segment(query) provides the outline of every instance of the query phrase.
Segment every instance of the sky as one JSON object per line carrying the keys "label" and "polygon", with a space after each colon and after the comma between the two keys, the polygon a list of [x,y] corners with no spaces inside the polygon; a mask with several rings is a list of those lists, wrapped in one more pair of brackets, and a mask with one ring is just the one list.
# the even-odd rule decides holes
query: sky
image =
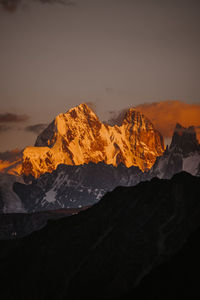
{"label": "sky", "polygon": [[[162,108],[166,109],[165,103],[172,101],[178,101],[180,107],[187,105],[195,111],[195,126],[200,126],[200,121],[198,115],[200,103],[200,2],[192,0],[188,1],[138,0],[73,0],[73,5],[49,4],[42,4],[36,1],[22,1],[15,11],[11,12],[0,9],[0,139],[0,151],[4,151],[33,145],[37,135],[57,114],[66,112],[70,108],[83,102],[91,102],[97,114],[101,120],[107,120],[118,111],[128,107],[140,106],[144,104],[163,103]],[[169,108],[166,113],[171,114]]]}

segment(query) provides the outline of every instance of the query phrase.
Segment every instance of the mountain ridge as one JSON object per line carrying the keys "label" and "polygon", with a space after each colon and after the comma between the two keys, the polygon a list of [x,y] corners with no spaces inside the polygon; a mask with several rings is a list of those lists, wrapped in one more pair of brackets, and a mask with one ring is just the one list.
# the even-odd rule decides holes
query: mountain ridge
{"label": "mountain ridge", "polygon": [[0,278],[2,285],[0,292],[1,297],[5,299],[12,299],[13,294],[18,299],[26,298],[42,300],[52,298],[61,299],[78,299],[75,297],[109,298],[122,296],[136,286],[144,276],[157,266],[173,257],[182,247],[192,232],[200,227],[200,216],[199,189],[200,179],[182,171],[169,180],[155,178],[150,181],[142,182],[134,187],[119,187],[104,196],[101,201],[89,209],[76,215],[51,222],[44,228],[24,238],[11,241],[0,241],[0,259],[1,263]]}
{"label": "mountain ridge", "polygon": [[[105,193],[112,190],[119,185],[128,186],[135,185],[141,181],[150,180],[154,177],[170,179],[174,174],[182,171],[186,171],[196,176],[200,176],[200,155],[199,146],[196,140],[195,132],[193,128],[185,128],[178,124],[178,130],[176,127],[173,136],[171,146],[165,150],[164,154],[156,159],[155,163],[151,170],[143,173],[138,167],[134,167],[127,168],[122,162],[117,166],[109,165],[102,162],[95,163],[91,162],[87,164],[77,165],[73,165],[59,164],[55,170],[43,174],[36,179],[32,176],[24,177],[25,185],[21,177],[21,182],[14,182],[19,180],[14,177],[10,177],[12,184],[8,182],[8,178],[2,174],[0,182],[0,188],[2,192],[0,212],[13,212],[12,206],[15,207],[16,200],[22,206],[17,205],[17,207],[25,209],[26,212],[30,212],[68,208],[77,208],[92,205],[100,200]],[[177,138],[177,129],[179,134]]]}
{"label": "mountain ridge", "polygon": [[177,123],[175,127],[170,147],[167,147],[162,156],[158,157],[157,158],[151,170],[149,171],[150,177],[169,178],[175,174],[181,171],[186,171],[193,175],[200,176],[200,145],[198,141],[196,136],[196,132],[193,126],[190,126],[187,128]]}
{"label": "mountain ridge", "polygon": [[37,177],[46,172],[51,172],[56,168],[58,164],[79,165],[90,162],[96,163],[101,161],[107,164],[111,164],[115,166],[122,162],[126,167],[137,166],[143,171],[150,168],[153,164],[157,156],[161,155],[164,150],[164,143],[163,138],[150,121],[143,115],[132,108],[127,112],[121,126],[116,125],[112,126],[102,123],[93,111],[84,103],[68,110],[65,114],[59,114],[42,133],[38,137],[34,147],[29,147],[25,148],[23,155],[22,174]]}

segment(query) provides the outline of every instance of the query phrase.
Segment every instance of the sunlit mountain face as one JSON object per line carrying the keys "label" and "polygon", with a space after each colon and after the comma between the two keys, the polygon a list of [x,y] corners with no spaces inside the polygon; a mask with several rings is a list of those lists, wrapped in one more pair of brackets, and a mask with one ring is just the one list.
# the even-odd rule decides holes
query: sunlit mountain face
{"label": "sunlit mountain face", "polygon": [[[101,200],[101,197],[118,186],[134,186],[142,181],[149,180],[155,177],[163,179],[170,179],[173,175],[182,171],[186,171],[195,176],[200,176],[200,146],[196,136],[195,128],[191,126],[187,128],[177,124],[174,130],[171,143],[160,156],[157,156],[155,162],[151,168],[147,170],[143,170],[137,166],[126,167],[128,152],[123,153],[125,160],[114,160],[117,155],[112,157],[112,163],[106,164],[105,160],[101,161],[96,160],[103,155],[110,154],[109,149],[112,149],[114,142],[119,143],[121,136],[122,128],[128,126],[132,123],[132,137],[134,133],[136,140],[134,149],[140,149],[145,146],[144,142],[144,137],[148,135],[152,128],[157,132],[153,127],[150,127],[151,123],[133,109],[129,110],[122,121],[122,125],[109,126],[101,123],[93,112],[85,105],[80,105],[66,113],[58,116],[37,138],[35,147],[29,147],[24,150],[24,156],[20,163],[24,171],[21,176],[16,177],[8,174],[1,174],[0,178],[1,206],[1,212],[8,213],[19,211],[31,212],[62,209],[73,209],[91,206]],[[107,130],[107,137],[111,130],[116,134],[117,129],[118,135],[114,135],[107,139],[111,147],[107,149],[100,134],[102,127]],[[143,121],[146,130],[138,129],[133,132],[133,128],[138,128]],[[71,143],[75,149],[71,153],[71,157],[67,156]],[[129,138],[129,144],[131,146],[130,129],[127,134]],[[135,162],[142,161],[137,159],[139,154],[136,151]],[[81,163],[80,159],[86,159],[85,163]],[[96,149],[90,150],[96,143]],[[14,171],[11,165],[8,171]],[[70,127],[71,133],[69,138],[68,131]],[[82,138],[81,140],[78,133],[82,133]],[[71,138],[73,129],[74,131],[73,139]],[[7,152],[3,157],[9,157]],[[97,146],[102,145],[101,151]],[[68,161],[62,160],[66,156]],[[142,160],[145,164],[145,155]],[[70,161],[70,157],[75,159]],[[78,129],[74,130],[73,126]],[[99,141],[101,137],[101,145]],[[78,140],[78,144],[74,142]],[[48,153],[52,153],[51,157]],[[98,157],[96,153],[100,154]]]}
{"label": "sunlit mountain face", "polygon": [[53,121],[38,137],[34,147],[27,147],[23,152],[22,162],[17,161],[6,166],[8,172],[12,174],[19,173],[27,176],[30,175],[37,177],[46,172],[52,172],[59,164],[78,165],[91,162],[95,163],[102,162],[116,166],[122,163],[127,167],[137,166],[143,171],[150,169],[158,156],[162,154],[164,150],[164,145],[163,138],[150,121],[142,114],[132,108],[128,110],[120,126],[110,126],[101,122],[94,112],[85,104],[81,104],[71,109],[66,113],[59,114]]}

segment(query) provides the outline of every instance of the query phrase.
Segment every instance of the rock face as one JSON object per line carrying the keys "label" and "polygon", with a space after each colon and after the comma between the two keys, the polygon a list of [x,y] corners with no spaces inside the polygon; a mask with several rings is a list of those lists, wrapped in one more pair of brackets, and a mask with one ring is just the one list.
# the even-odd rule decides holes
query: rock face
{"label": "rock face", "polygon": [[[2,198],[2,209],[0,211],[10,212],[14,212],[14,207],[15,199],[17,199],[16,208],[19,202],[26,212],[31,212],[69,208],[80,208],[90,206],[99,201],[104,194],[108,191],[112,191],[116,187],[121,185],[126,186],[130,186],[154,177],[165,178],[170,178],[175,174],[183,170],[200,177],[200,152],[194,129],[191,127],[187,129],[178,124],[175,129],[171,145],[166,150],[162,156],[158,157],[155,164],[150,171],[144,173],[137,167],[132,167],[128,168],[122,163],[116,167],[102,162],[98,163],[92,163],[77,165],[59,165],[56,170],[51,169],[51,173],[42,174],[38,179],[32,178],[32,183],[27,185],[20,183],[15,183],[13,189],[14,178],[10,184],[8,193],[5,193],[6,184],[1,184],[5,194],[10,196]],[[42,157],[44,147],[33,147],[33,153],[38,153],[42,148]],[[45,137],[42,135],[38,137],[37,143],[41,144]],[[48,139],[45,143],[49,140],[54,140],[48,135],[52,134],[52,129],[48,131],[47,127],[47,133]],[[45,167],[45,161],[40,158],[41,162],[39,166],[41,168]],[[127,114],[126,118],[130,123],[131,114]],[[31,155],[32,159],[35,156]],[[53,149],[46,147],[46,149]],[[38,162],[36,155],[36,162]]]}
{"label": "rock face", "polygon": [[170,147],[166,149],[162,156],[157,158],[155,163],[149,173],[150,177],[154,177],[156,176],[160,178],[171,178],[175,174],[181,171],[186,171],[193,175],[200,176],[200,146],[196,137],[196,133],[194,127],[190,127],[186,128],[183,127],[178,123],[175,128]]}
{"label": "rock face", "polygon": [[188,156],[188,154],[196,152],[200,152],[200,146],[196,136],[196,132],[194,127],[192,126],[186,128],[177,123],[176,127],[175,128],[170,147],[170,150],[176,149],[184,155],[182,156]]}
{"label": "rock face", "polygon": [[17,182],[23,182],[22,178],[18,177],[20,176],[16,176],[9,174],[0,174],[0,213],[13,213],[13,212],[17,213],[21,212],[25,212],[24,206],[21,199],[18,196],[13,190],[13,184]]}
{"label": "rock face", "polygon": [[161,155],[164,150],[163,138],[150,121],[134,109],[130,109],[126,114],[121,126],[111,126],[101,123],[95,113],[84,103],[74,108],[70,109],[67,113],[58,115],[54,120],[38,137],[34,147],[26,147],[23,153],[23,158],[22,173],[27,176],[30,175],[37,177],[46,172],[52,172],[59,164],[76,165],[92,162],[97,163],[102,162],[116,166],[122,163],[128,167],[133,166],[137,166],[143,171],[150,168],[154,164],[156,157]]}
{"label": "rock face", "polygon": [[[102,200],[91,208],[74,216],[54,221],[41,230],[21,239],[7,242],[0,240],[0,278],[1,284],[0,295],[2,299],[27,299],[35,299],[39,300],[50,299],[91,299],[105,297],[120,297],[138,285],[142,278],[157,266],[173,257],[183,246],[189,237],[200,225],[200,179],[182,171],[182,173],[176,175],[170,180],[161,180],[155,178],[149,182],[142,182],[134,187],[120,187],[105,195]],[[184,269],[184,265],[180,266]]]}
{"label": "rock face", "polygon": [[126,168],[122,163],[116,167],[112,165],[107,165],[101,162],[96,164],[90,162],[90,163],[78,166],[64,165],[59,165],[56,170],[51,173],[46,173],[42,175],[37,179],[34,179],[32,183],[27,185],[20,183],[15,183],[13,189],[16,194],[20,199],[28,213],[29,212],[52,210],[66,208],[80,208],[90,206],[99,201],[106,192],[111,191],[116,187],[120,185],[126,186],[135,185],[141,180],[143,173],[138,167],[134,167]]}

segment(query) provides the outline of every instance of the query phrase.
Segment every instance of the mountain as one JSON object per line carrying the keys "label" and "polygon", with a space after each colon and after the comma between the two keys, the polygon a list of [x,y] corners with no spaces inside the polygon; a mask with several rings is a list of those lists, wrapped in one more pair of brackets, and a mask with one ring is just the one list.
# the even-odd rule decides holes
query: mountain
{"label": "mountain", "polygon": [[166,178],[170,178],[175,174],[184,170],[194,175],[200,175],[200,154],[199,145],[197,140],[195,131],[193,127],[185,128],[178,124],[175,129],[170,147],[166,149],[163,155],[157,158],[156,163],[149,172],[142,172],[138,167],[134,167],[127,168],[124,164],[120,163],[117,167],[100,162],[96,163],[90,162],[86,164],[78,165],[58,165],[56,170],[49,173],[42,174],[38,179],[30,175],[24,178],[31,184],[24,184],[23,181],[15,183],[15,177],[13,177],[10,183],[5,185],[4,181],[0,180],[0,186],[4,191],[4,195],[10,195],[2,198],[0,212],[12,212],[16,201],[17,212],[22,211],[18,209],[23,207],[23,211],[30,212],[53,210],[67,208],[82,208],[90,206],[99,201],[104,194],[108,191],[112,191],[116,187],[120,185],[125,186],[135,185],[141,181],[148,180],[154,177]]}
{"label": "mountain", "polygon": [[86,208],[67,209],[55,210],[45,211],[33,213],[26,213],[24,212],[0,214],[0,240],[14,239],[22,237],[27,235],[46,226],[50,220],[59,219],[64,217],[73,215],[79,213],[81,210],[88,209],[88,207],[84,207]]}
{"label": "mountain", "polygon": [[[102,200],[89,209],[76,215],[51,222],[44,228],[24,238],[7,241],[0,241],[0,278],[1,284],[0,295],[2,299],[35,299],[39,300],[48,299],[81,299],[85,298],[90,299],[108,297],[121,297],[139,284],[144,277],[157,267],[173,258],[182,248],[192,233],[200,227],[200,179],[185,172],[173,176],[172,180],[167,180],[155,178],[150,181],[142,182],[134,187],[118,187],[112,192],[105,195]],[[190,264],[190,257],[180,267],[184,271],[184,266]],[[167,292],[163,290],[162,294],[164,299]],[[170,278],[166,276],[165,280],[170,282]],[[155,284],[153,289],[160,289]],[[187,274],[191,278],[194,274]],[[199,284],[199,275],[196,276]]]}
{"label": "mountain", "polygon": [[78,166],[66,165],[60,165],[51,173],[46,173],[42,175],[37,179],[34,179],[31,184],[14,183],[13,190],[20,199],[26,211],[29,212],[52,210],[66,208],[80,208],[93,205],[94,203],[98,202],[105,193],[112,190],[119,185],[127,186],[136,184],[142,180],[143,172],[137,167],[132,167],[128,168],[121,164],[116,167],[100,162],[96,164],[91,162],[90,163]]}
{"label": "mountain", "polygon": [[161,155],[164,150],[164,145],[162,136],[154,127],[152,123],[144,116],[131,107],[125,116],[121,126],[110,126],[101,122],[93,111],[85,104],[81,104],[69,110],[67,113],[58,115],[53,121],[38,137],[34,147],[28,147],[24,149],[23,156],[22,173],[26,176],[30,175],[37,177],[44,173],[54,171],[59,164],[75,165],[79,165],[91,162],[95,163],[102,162],[116,166],[122,163],[128,167],[137,166],[143,171],[150,168],[154,164],[156,157]]}
{"label": "mountain", "polygon": [[14,213],[25,212],[24,206],[21,200],[16,193],[15,193],[13,189],[13,185],[17,182],[21,182],[22,183],[23,181],[21,177],[12,175],[10,174],[1,174],[0,172],[0,213]]}
{"label": "mountain", "polygon": [[127,294],[125,295],[125,299],[133,299],[135,300],[148,298],[149,299],[163,299],[167,300],[176,299],[200,299],[200,293],[199,287],[200,281],[199,282],[200,257],[199,255],[200,251],[200,228],[199,228],[193,232],[184,245],[171,259],[166,261],[162,264],[155,268],[153,271],[146,275],[137,287]]}
{"label": "mountain", "polygon": [[169,148],[167,147],[163,155],[157,158],[155,163],[152,168],[149,172],[151,178],[156,176],[160,178],[171,178],[175,174],[181,171],[186,171],[193,175],[200,176],[200,147],[199,143],[197,139],[195,130],[193,126],[187,128],[183,127],[178,123],[175,128],[171,143]]}

